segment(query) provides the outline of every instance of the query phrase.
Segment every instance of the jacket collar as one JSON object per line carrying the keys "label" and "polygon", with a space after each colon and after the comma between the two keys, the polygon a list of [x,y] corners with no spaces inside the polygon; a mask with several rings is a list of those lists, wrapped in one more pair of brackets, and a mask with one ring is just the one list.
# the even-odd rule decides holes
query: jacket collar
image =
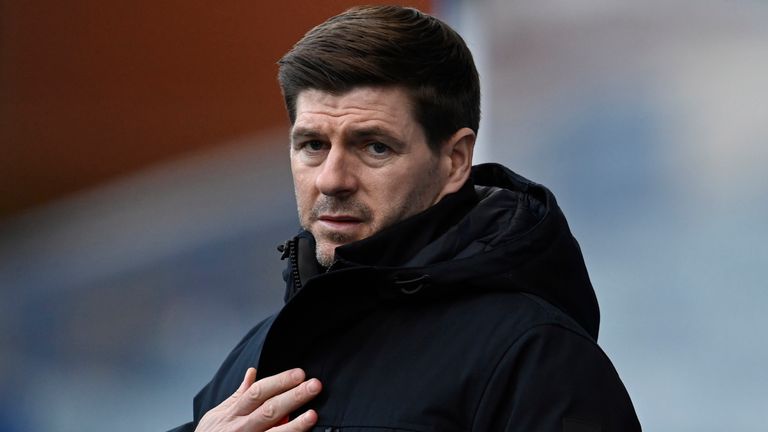
{"label": "jacket collar", "polygon": [[[278,248],[282,253],[282,258],[289,261],[283,275],[286,285],[285,301],[290,300],[311,278],[324,273],[350,267],[397,267],[408,261],[426,245],[456,223],[473,208],[478,199],[471,180],[465,183],[459,191],[446,196],[433,206],[420,213],[384,229],[370,237],[336,248],[336,261],[330,270],[317,263],[315,252],[316,242],[314,237],[309,231],[303,230],[296,236]],[[396,239],[407,239],[407,241],[396,241]]]}
{"label": "jacket collar", "polygon": [[413,287],[419,287],[419,296],[443,296],[455,290],[465,291],[499,290],[531,293],[543,298],[563,310],[580,324],[596,339],[599,326],[599,310],[580,250],[551,192],[544,187],[532,182],[497,164],[485,164],[473,167],[472,180],[456,193],[446,196],[439,203],[368,238],[337,248],[337,261],[328,271],[317,264],[313,236],[305,230],[289,242],[284,257],[291,256],[290,263],[284,277],[287,283],[286,301],[293,297],[308,281],[324,279],[333,274],[346,281],[365,280],[367,284],[376,284],[366,291],[382,290],[384,296],[401,292],[408,294]]}
{"label": "jacket collar", "polygon": [[450,228],[456,225],[478,202],[478,198],[475,192],[473,183],[470,179],[457,192],[447,195],[436,204],[421,212],[384,229],[370,237],[336,248],[336,254],[337,264],[333,264],[335,268],[352,265],[361,265],[375,267],[400,267],[409,261],[427,245],[442,235]]}

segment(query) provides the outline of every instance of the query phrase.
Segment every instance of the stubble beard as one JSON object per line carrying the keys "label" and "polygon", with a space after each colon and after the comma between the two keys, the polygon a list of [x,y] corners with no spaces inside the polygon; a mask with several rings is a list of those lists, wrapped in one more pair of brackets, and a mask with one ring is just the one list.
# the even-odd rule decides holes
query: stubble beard
{"label": "stubble beard", "polygon": [[318,262],[325,267],[330,267],[335,260],[335,248],[331,248],[333,244],[342,245],[361,239],[349,234],[335,231],[320,233],[312,232],[310,223],[318,221],[319,217],[324,214],[343,214],[355,217],[363,223],[370,222],[372,218],[372,212],[370,208],[364,204],[350,197],[341,197],[322,195],[319,200],[313,207],[309,213],[308,220],[302,222],[303,229],[311,231],[316,241],[316,257]]}
{"label": "stubble beard", "polygon": [[[320,215],[326,213],[340,213],[353,215],[365,223],[376,223],[372,227],[369,236],[377,233],[383,229],[423,211],[435,204],[440,188],[437,172],[437,164],[432,164],[429,169],[421,184],[409,192],[400,203],[396,203],[396,208],[391,207],[379,212],[385,217],[378,221],[373,221],[374,214],[370,207],[356,200],[352,197],[340,197],[323,195],[310,211],[307,220],[301,220],[302,228],[311,232],[310,226],[312,222],[317,221]],[[336,261],[335,248],[331,244],[344,245],[367,237],[358,238],[339,232],[328,232],[321,239],[317,233],[312,233],[316,241],[316,258],[319,264],[325,267],[329,267]]]}

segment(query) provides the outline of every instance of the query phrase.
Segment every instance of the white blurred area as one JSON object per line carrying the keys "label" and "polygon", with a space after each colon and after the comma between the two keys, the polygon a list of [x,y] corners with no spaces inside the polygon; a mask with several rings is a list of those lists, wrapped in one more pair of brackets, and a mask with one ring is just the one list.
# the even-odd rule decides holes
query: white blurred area
{"label": "white blurred area", "polygon": [[[466,0],[438,2],[436,12],[464,35],[477,58],[483,84],[483,113],[477,157],[481,161],[498,161],[554,190],[581,245],[602,309],[600,343],[613,361],[631,395],[645,430],[664,432],[763,431],[768,423],[768,347],[766,342],[768,291],[762,274],[768,260],[768,101],[768,3],[757,1],[652,0],[643,2]],[[226,146],[226,150],[160,166],[19,217],[0,227],[0,431],[103,431],[164,430],[191,419],[192,398],[247,329],[279,306],[282,297],[281,262],[274,247],[297,230],[284,131],[267,131]]]}
{"label": "white blurred area", "polygon": [[498,161],[554,190],[583,249],[602,310],[600,344],[611,357],[631,395],[645,431],[763,431],[768,423],[768,372],[768,345],[766,341],[768,294],[763,273],[768,261],[768,58],[768,3],[753,1],[662,1],[630,2],[584,1],[511,2],[489,0],[443,2],[442,16],[455,25],[477,52],[483,82],[484,118],[480,132],[479,160]]}

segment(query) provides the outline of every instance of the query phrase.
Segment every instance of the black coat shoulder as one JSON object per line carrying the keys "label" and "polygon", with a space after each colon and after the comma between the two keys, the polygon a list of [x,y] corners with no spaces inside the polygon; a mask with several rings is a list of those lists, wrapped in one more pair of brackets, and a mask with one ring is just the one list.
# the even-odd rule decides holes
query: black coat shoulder
{"label": "black coat shoulder", "polygon": [[479,405],[472,430],[525,431],[548,431],[557,432],[582,431],[586,432],[611,431],[633,432],[641,430],[632,402],[618,374],[610,360],[596,342],[582,332],[561,323],[544,323],[530,328],[512,343],[490,376],[485,388],[483,399]]}

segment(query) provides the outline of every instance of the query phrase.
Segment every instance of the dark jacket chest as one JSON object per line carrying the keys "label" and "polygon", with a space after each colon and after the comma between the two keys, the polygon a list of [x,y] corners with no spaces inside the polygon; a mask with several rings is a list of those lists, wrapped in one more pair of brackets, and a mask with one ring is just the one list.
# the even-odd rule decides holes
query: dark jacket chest
{"label": "dark jacket chest", "polygon": [[316,332],[314,340],[303,339],[304,348],[296,358],[290,360],[285,354],[292,342],[289,338],[282,338],[279,344],[267,344],[260,355],[259,366],[272,363],[271,357],[277,357],[283,367],[303,367],[308,376],[320,379],[324,386],[324,392],[305,408],[315,408],[319,414],[319,430],[329,427],[344,430],[381,430],[454,431],[471,430],[479,407],[483,402],[483,392],[494,370],[507,349],[530,323],[512,316],[509,311],[510,302],[521,302],[522,295],[500,294],[429,302],[398,302],[370,310],[324,333]]}

